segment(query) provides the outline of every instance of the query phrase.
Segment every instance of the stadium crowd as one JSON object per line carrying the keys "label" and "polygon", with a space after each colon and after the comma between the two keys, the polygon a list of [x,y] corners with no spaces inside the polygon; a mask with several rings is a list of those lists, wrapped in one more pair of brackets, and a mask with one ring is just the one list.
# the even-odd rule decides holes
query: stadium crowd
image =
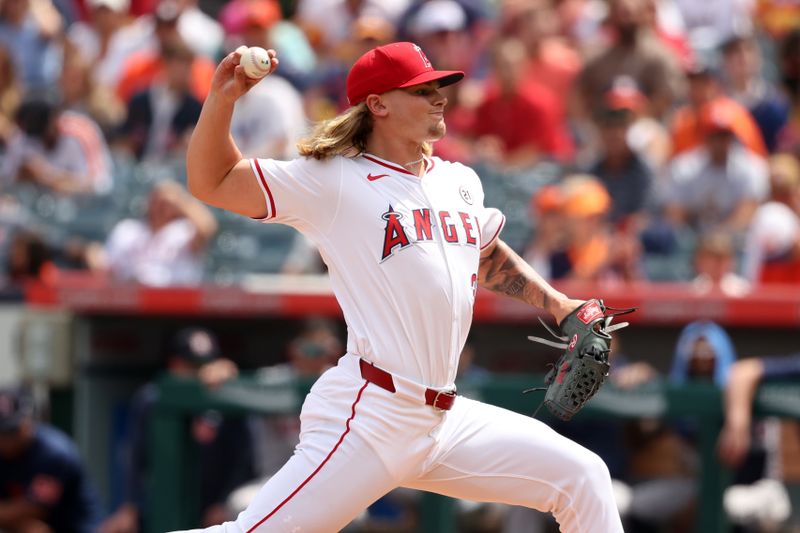
{"label": "stadium crowd", "polygon": [[333,115],[347,106],[343,88],[348,67],[365,49],[394,40],[412,40],[421,45],[437,68],[465,70],[467,82],[446,88],[448,135],[434,147],[439,156],[473,165],[482,177],[488,204],[503,208],[509,222],[503,236],[548,278],[599,281],[693,281],[697,290],[744,294],[756,283],[800,282],[800,7],[772,0],[695,2],[679,0],[359,0],[230,0],[1,0],[0,11],[0,251],[6,285],[32,278],[49,282],[78,271],[156,286],[236,282],[250,272],[318,272],[324,268],[310,244],[290,232],[201,207],[183,191],[185,146],[208,90],[216,60],[241,44],[276,48],[282,67],[238,101],[231,131],[246,157],[290,158],[296,155],[295,142],[313,122]]}

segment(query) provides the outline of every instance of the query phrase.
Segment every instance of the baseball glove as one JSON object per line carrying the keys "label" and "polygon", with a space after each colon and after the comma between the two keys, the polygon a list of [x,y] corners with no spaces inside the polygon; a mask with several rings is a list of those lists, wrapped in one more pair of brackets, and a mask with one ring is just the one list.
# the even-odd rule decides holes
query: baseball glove
{"label": "baseball glove", "polygon": [[612,319],[617,316],[634,312],[636,308],[624,309],[616,309],[605,306],[602,300],[593,299],[585,302],[563,319],[560,326],[562,335],[557,334],[540,319],[545,328],[560,342],[529,335],[529,340],[565,350],[557,362],[544,378],[546,387],[530,389],[523,391],[546,390],[543,403],[551,413],[563,420],[569,420],[580,411],[593,395],[598,391],[610,369],[609,358],[611,339],[611,333],[627,326],[627,322],[611,325]]}

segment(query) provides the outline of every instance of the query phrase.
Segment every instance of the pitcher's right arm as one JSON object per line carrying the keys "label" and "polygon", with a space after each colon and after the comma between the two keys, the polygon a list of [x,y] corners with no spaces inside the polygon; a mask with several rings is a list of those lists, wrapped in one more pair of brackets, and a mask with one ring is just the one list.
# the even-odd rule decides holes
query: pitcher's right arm
{"label": "pitcher's right arm", "polygon": [[[200,117],[191,137],[187,152],[187,186],[192,195],[207,204],[254,218],[263,217],[267,211],[263,194],[252,172],[249,161],[243,158],[230,133],[230,127],[235,101],[259,81],[247,77],[239,63],[240,54],[236,51],[227,55],[220,63],[215,72],[210,93],[204,104]],[[270,73],[277,69],[278,61],[274,50],[268,50],[272,65]]]}

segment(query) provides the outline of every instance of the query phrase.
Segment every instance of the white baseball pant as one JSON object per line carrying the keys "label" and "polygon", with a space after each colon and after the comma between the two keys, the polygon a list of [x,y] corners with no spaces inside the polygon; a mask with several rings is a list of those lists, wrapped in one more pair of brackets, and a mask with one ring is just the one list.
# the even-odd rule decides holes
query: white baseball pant
{"label": "white baseball pant", "polygon": [[439,411],[406,394],[400,386],[394,394],[362,379],[357,356],[349,354],[341,358],[338,366],[327,371],[314,386],[302,406],[300,442],[290,460],[264,485],[245,511],[234,521],[203,530],[209,533],[281,532],[290,533],[337,532],[373,502],[399,485],[474,501],[497,502],[528,507],[553,513],[563,533],[619,533],[623,531],[614,499],[608,468],[597,455],[560,435],[539,420],[459,396],[450,411]]}

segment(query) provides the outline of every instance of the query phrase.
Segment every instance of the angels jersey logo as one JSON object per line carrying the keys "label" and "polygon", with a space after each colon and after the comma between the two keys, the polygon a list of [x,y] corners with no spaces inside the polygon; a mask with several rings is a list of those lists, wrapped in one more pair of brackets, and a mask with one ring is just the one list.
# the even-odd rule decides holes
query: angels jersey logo
{"label": "angels jersey logo", "polygon": [[434,221],[438,221],[442,232],[441,237],[445,243],[458,244],[477,246],[478,219],[468,213],[460,212],[451,215],[450,211],[442,210],[434,214],[430,208],[412,209],[410,218],[413,223],[413,233],[411,227],[406,228],[403,224],[407,217],[389,205],[388,210],[381,215],[381,219],[385,221],[381,261],[386,260],[398,250],[402,250],[413,243],[419,243],[434,240]]}

